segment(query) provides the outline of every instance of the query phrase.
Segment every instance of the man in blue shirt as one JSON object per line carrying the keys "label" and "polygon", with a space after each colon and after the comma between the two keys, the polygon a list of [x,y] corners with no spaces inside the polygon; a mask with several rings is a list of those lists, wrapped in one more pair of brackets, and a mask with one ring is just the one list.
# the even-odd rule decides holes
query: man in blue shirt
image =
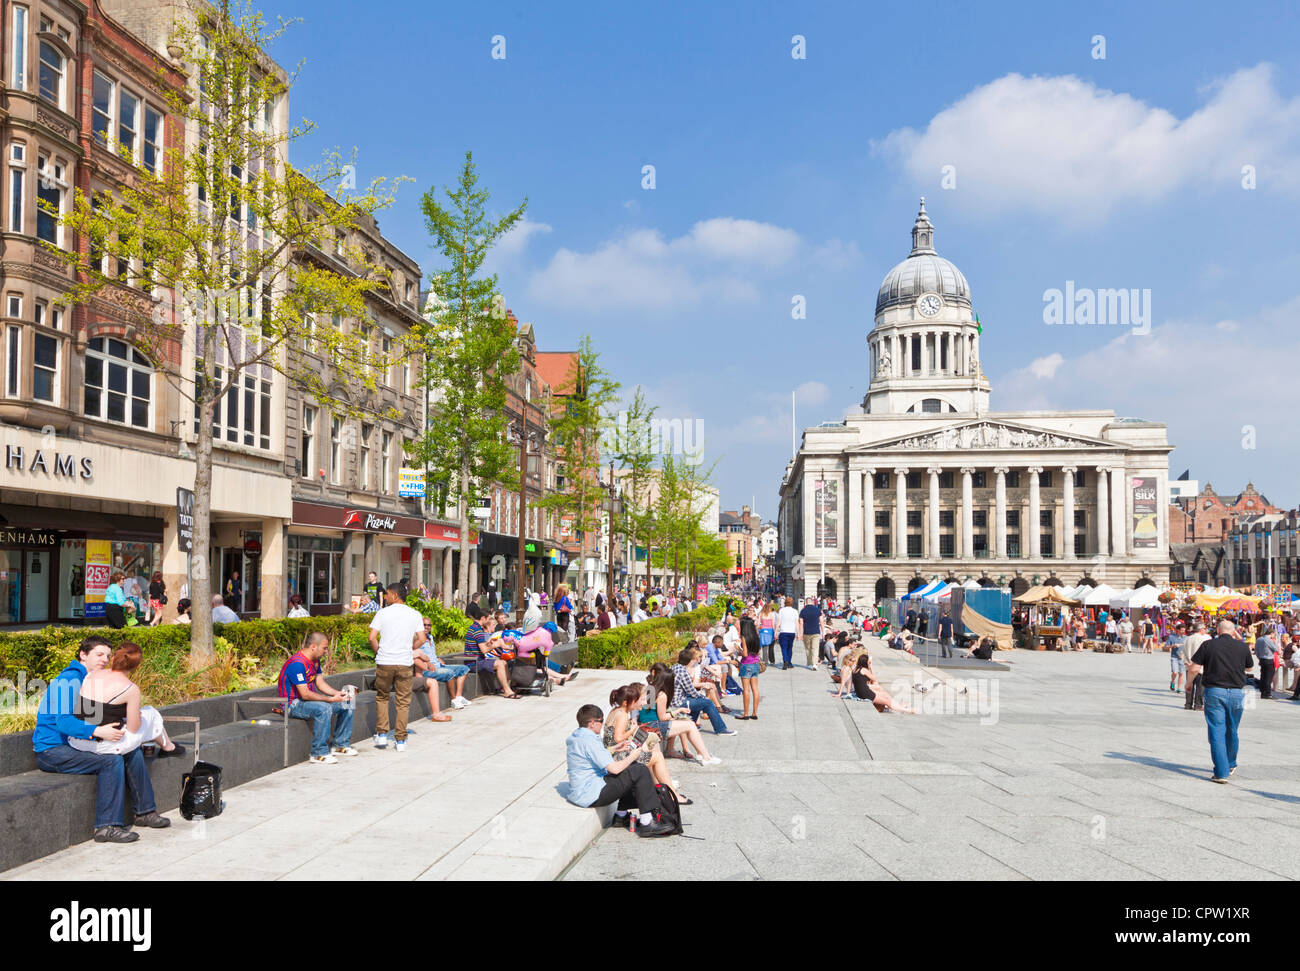
{"label": "man in blue shirt", "polygon": [[820,637],[820,620],[822,612],[818,605],[815,597],[809,596],[806,605],[799,613],[799,632],[805,644],[807,666],[815,671]]}
{"label": "man in blue shirt", "polygon": [[77,658],[70,662],[51,683],[41,699],[32,740],[38,768],[47,772],[97,776],[97,798],[93,837],[96,842],[129,843],[139,840],[139,834],[125,827],[124,783],[130,788],[136,813],[134,825],[152,828],[167,828],[171,821],[157,813],[154,794],[143,754],[138,746],[125,756],[78,751],[68,744],[69,738],[95,739],[113,742],[121,740],[124,734],[120,725],[97,725],[76,715],[83,680],[90,670],[101,670],[107,665],[112,647],[103,637],[92,636],[84,639],[78,647]]}
{"label": "man in blue shirt", "polygon": [[952,645],[953,629],[953,621],[947,609],[944,609],[943,613],[939,621],[939,641],[942,651],[942,656],[946,658],[953,657]]}
{"label": "man in blue shirt", "polygon": [[578,728],[566,739],[566,757],[569,781],[568,800],[579,807],[598,807],[618,802],[617,815],[625,818],[633,802],[638,808],[637,835],[643,837],[654,837],[669,834],[673,829],[667,822],[655,820],[655,813],[659,803],[653,779],[645,765],[637,762],[642,747],[625,742],[618,748],[627,750],[621,759],[615,760],[602,743],[603,715],[598,706],[587,704],[577,711]]}

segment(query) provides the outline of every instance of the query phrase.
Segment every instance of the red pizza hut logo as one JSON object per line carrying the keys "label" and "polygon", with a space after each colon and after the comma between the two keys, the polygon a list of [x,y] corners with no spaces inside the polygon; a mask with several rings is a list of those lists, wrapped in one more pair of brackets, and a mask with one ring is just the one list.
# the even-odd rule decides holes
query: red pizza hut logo
{"label": "red pizza hut logo", "polygon": [[360,511],[349,511],[346,515],[344,527],[354,527],[369,530],[382,530],[390,532],[395,531],[397,524],[397,519],[390,516],[377,516],[368,512],[363,515]]}

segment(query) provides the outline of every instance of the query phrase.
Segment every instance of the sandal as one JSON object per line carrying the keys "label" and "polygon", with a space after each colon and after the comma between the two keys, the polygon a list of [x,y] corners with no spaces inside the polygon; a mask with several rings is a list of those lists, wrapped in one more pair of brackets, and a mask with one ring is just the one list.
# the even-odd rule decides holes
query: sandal
{"label": "sandal", "polygon": [[520,700],[523,696],[517,693],[503,695],[504,698],[508,700]]}
{"label": "sandal", "polygon": [[688,806],[693,805],[693,801],[687,797],[679,793],[677,793],[679,806]]}

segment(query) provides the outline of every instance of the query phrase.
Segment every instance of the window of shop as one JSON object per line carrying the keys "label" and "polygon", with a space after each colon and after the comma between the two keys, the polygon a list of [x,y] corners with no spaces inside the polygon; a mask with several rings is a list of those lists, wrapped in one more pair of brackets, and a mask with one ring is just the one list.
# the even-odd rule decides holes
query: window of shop
{"label": "window of shop", "polygon": [[[125,596],[136,603],[137,615],[141,622],[145,621],[148,608],[148,585],[154,572],[161,569],[162,556],[160,543],[145,541],[114,541],[65,535],[58,545],[57,586],[57,617],[62,620],[88,619],[93,622],[103,622],[103,596],[111,573],[119,569],[125,575],[122,586]],[[46,619],[31,616],[29,596],[28,623]],[[179,599],[180,591],[169,591],[169,598]]]}
{"label": "window of shop", "polygon": [[343,563],[343,540],[339,539],[290,535],[288,544],[289,550],[288,582],[291,594],[297,592],[308,609],[342,605]]}

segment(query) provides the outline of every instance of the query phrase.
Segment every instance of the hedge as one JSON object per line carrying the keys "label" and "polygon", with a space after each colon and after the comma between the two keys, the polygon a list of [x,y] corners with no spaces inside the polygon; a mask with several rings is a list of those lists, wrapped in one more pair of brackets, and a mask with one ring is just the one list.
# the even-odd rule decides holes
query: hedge
{"label": "hedge", "polygon": [[[284,660],[298,649],[306,635],[317,630],[330,636],[333,649],[326,663],[327,673],[372,665],[374,655],[369,645],[370,614],[348,614],[320,617],[247,620],[230,624],[213,624],[215,661],[205,669],[189,670],[190,626],[173,624],[116,629],[89,627],[49,627],[36,631],[0,633],[0,732],[28,730],[34,721],[34,706],[44,682],[48,682],[74,658],[77,645],[86,637],[98,634],[114,646],[126,640],[140,645],[144,659],[135,677],[146,703],[160,706],[267,685],[275,681]],[[449,647],[459,648],[470,621],[462,612],[416,598],[409,604],[433,621],[434,640],[450,639]]]}
{"label": "hedge", "polygon": [[674,617],[652,618],[633,624],[587,635],[578,639],[578,667],[590,668],[645,670],[655,661],[673,659],[682,646],[678,633],[706,630],[723,617],[723,610],[721,604],[712,604]]}

